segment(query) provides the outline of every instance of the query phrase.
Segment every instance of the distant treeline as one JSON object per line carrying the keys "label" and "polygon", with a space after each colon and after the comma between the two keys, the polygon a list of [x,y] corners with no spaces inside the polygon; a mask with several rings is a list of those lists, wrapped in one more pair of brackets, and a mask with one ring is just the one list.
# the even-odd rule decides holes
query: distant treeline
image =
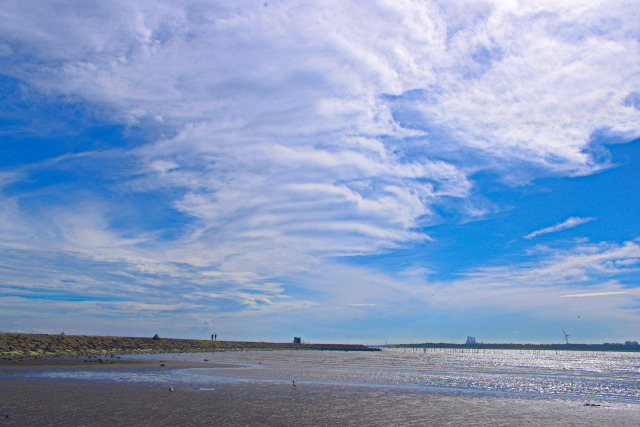
{"label": "distant treeline", "polygon": [[394,348],[416,348],[469,349],[493,349],[516,350],[551,350],[574,351],[605,351],[628,352],[640,352],[640,345],[636,344],[623,344],[619,343],[603,344],[524,344],[502,343],[455,344],[453,343],[420,343],[418,344],[406,344],[386,345],[383,347]]}
{"label": "distant treeline", "polygon": [[191,352],[238,351],[281,350],[323,350],[346,351],[380,351],[380,349],[369,347],[359,344],[305,344],[258,342],[226,341],[141,337],[123,337],[101,336],[29,334],[15,333],[0,333],[0,357],[44,357],[67,356],[84,356],[118,354],[168,353]]}

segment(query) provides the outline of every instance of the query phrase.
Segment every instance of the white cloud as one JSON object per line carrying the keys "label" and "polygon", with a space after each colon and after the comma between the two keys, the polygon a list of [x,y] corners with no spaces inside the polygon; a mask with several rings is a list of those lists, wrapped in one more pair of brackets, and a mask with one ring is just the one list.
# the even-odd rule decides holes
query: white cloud
{"label": "white cloud", "polygon": [[538,236],[542,235],[556,232],[576,227],[589,222],[595,220],[595,218],[588,217],[584,218],[578,217],[571,217],[566,220],[558,224],[535,231],[525,236],[526,239],[531,239]]}
{"label": "white cloud", "polygon": [[578,294],[574,294],[562,295],[563,298],[572,298],[591,297],[606,296],[615,295],[619,295],[627,293],[626,291],[617,291],[615,292],[595,292]]}
{"label": "white cloud", "polygon": [[[28,213],[23,200],[43,196],[35,193],[1,196],[0,237],[4,248],[20,248],[53,266],[52,258],[88,262],[94,270],[85,274],[74,266],[15,278],[7,261],[3,263],[5,278],[31,286],[43,280],[62,279],[69,271],[93,290],[105,285],[132,291],[131,298],[156,290],[160,296],[146,307],[158,307],[175,291],[171,306],[203,295],[233,301],[238,312],[290,310],[315,304],[311,299],[331,299],[331,306],[342,307],[357,299],[359,278],[366,278],[367,296],[380,308],[385,300],[402,301],[406,294],[449,307],[461,295],[473,295],[480,301],[534,298],[538,287],[513,289],[509,281],[566,284],[594,274],[613,274],[637,264],[638,245],[586,245],[537,265],[479,271],[462,281],[435,286],[415,277],[407,283],[386,273],[337,264],[334,257],[370,254],[431,240],[423,225],[440,223],[439,208],[454,206],[473,220],[492,210],[477,194],[472,176],[485,169],[507,182],[521,183],[535,176],[588,174],[608,166],[607,159],[595,157],[592,134],[605,128],[628,139],[638,136],[639,111],[628,98],[639,91],[638,9],[634,3],[582,2],[579,6],[548,2],[527,3],[382,0],[371,2],[282,2],[264,7],[261,2],[110,1],[88,5],[80,0],[59,4],[13,0],[0,5],[0,54],[5,54],[0,70],[47,93],[100,106],[112,122],[139,126],[157,137],[136,149],[63,156],[0,176],[0,185],[8,185],[36,170],[73,170],[79,164],[109,177],[100,183],[121,198],[49,188],[59,205]],[[176,220],[138,225],[123,213],[131,194],[150,194],[163,197]],[[561,223],[529,234],[527,239],[583,224],[593,219],[573,217]],[[292,297],[292,289],[305,288],[328,294]],[[144,202],[135,208],[147,219]]]}
{"label": "white cloud", "polygon": [[421,297],[429,300],[431,305],[438,307],[470,309],[492,307],[507,311],[514,310],[522,311],[541,310],[554,317],[566,316],[568,308],[562,301],[569,297],[608,295],[615,297],[605,303],[598,299],[588,306],[574,306],[571,310],[590,310],[595,313],[600,310],[602,315],[637,317],[637,313],[624,310],[627,305],[640,295],[640,291],[631,284],[626,285],[612,278],[621,277],[632,278],[638,269],[632,266],[640,261],[640,246],[633,240],[620,245],[602,242],[598,244],[580,244],[568,249],[560,250],[543,250],[531,254],[531,261],[512,265],[480,269],[467,273],[462,279],[430,284],[419,290]]}
{"label": "white cloud", "polygon": [[407,101],[426,121],[449,132],[458,144],[470,145],[496,156],[520,158],[563,173],[585,171],[596,166],[584,151],[592,131],[606,126],[617,132],[636,132],[638,110],[623,106],[623,99],[636,88],[633,77],[640,63],[635,52],[635,11],[622,3],[614,5],[591,2],[577,7],[552,4],[511,8],[500,2],[460,6],[435,2],[377,2],[363,7],[356,3],[281,4],[263,8],[256,4],[228,5],[202,3],[180,7],[173,4],[141,1],[116,3],[81,14],[64,13],[53,23],[45,5],[39,13],[24,13],[17,4],[5,11],[4,33],[14,42],[30,43],[46,58],[53,56],[64,64],[60,74],[27,74],[42,85],[114,105],[125,117],[162,116],[175,124],[215,119],[217,132],[251,131],[251,137],[282,133],[284,120],[288,136],[331,131],[370,135],[397,132],[388,106],[377,98],[385,92],[398,95],[420,88],[429,93],[426,99]]}

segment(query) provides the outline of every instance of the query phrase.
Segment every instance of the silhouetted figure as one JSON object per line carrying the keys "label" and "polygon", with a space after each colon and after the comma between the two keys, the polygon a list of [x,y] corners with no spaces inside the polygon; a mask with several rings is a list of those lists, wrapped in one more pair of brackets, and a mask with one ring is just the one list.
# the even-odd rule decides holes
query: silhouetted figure
{"label": "silhouetted figure", "polygon": [[295,382],[296,381],[292,381],[292,384],[295,388],[297,386]]}

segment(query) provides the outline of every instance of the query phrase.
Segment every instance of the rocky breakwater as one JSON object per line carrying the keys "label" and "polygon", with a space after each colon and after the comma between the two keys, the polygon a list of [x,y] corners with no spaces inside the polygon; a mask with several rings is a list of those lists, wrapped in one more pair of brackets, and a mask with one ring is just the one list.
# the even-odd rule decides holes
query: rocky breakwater
{"label": "rocky breakwater", "polygon": [[379,351],[380,349],[369,347],[359,344],[304,344],[238,341],[219,341],[169,338],[96,336],[78,335],[63,335],[8,333],[0,333],[0,357],[10,358],[75,356],[91,356],[115,354],[171,353],[190,352],[237,351],[292,350],[364,351]]}

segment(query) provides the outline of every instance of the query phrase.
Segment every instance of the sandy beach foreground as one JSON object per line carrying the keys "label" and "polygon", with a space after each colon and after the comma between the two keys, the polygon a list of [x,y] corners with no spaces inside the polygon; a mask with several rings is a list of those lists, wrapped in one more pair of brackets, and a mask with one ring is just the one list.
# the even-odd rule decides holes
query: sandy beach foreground
{"label": "sandy beach foreground", "polygon": [[66,426],[89,425],[158,425],[398,425],[488,425],[637,426],[640,420],[637,405],[586,406],[580,401],[533,400],[440,393],[404,388],[325,385],[304,383],[294,387],[290,384],[262,382],[227,382],[203,389],[196,384],[177,384],[173,393],[163,384],[14,376],[19,371],[44,369],[71,370],[90,366],[94,369],[128,369],[132,368],[165,369],[196,366],[202,367],[208,364],[175,362],[170,366],[160,367],[158,361],[116,360],[111,364],[71,360],[4,362],[0,365],[0,426],[47,425]]}

